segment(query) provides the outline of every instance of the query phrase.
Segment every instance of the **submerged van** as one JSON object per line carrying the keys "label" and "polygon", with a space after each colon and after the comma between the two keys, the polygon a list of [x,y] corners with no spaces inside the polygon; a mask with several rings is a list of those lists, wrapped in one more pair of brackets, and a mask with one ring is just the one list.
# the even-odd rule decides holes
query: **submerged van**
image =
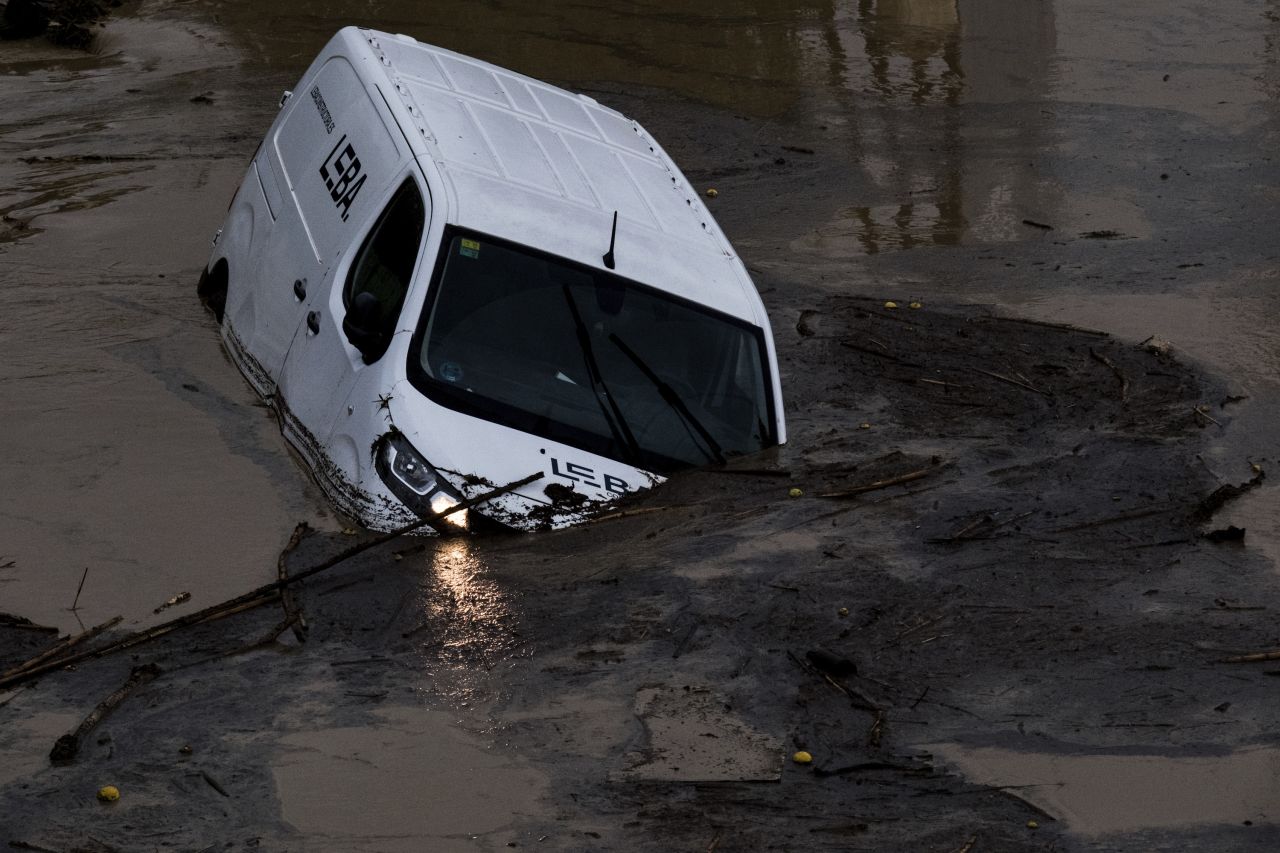
{"label": "submerged van", "polygon": [[407,37],[349,27],[330,40],[282,106],[236,193],[198,288],[219,321],[225,345],[248,380],[276,408],[282,430],[338,509],[374,529],[394,529],[539,471],[541,478],[468,511],[512,528],[533,529],[568,525],[678,469],[722,463],[786,441],[782,401],[769,320],[748,274],[699,197],[663,150],[638,124],[588,98]]}

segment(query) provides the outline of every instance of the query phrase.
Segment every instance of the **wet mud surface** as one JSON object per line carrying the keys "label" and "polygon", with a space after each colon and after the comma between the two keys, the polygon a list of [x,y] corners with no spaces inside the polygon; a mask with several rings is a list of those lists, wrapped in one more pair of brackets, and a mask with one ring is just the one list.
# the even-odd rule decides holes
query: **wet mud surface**
{"label": "wet mud surface", "polygon": [[[1279,647],[1272,481],[1218,506],[1214,491],[1270,473],[1277,452],[1274,251],[1277,11],[1272,4],[1234,3],[1214,11],[1137,5],[1102,39],[1089,4],[1043,4],[1014,16],[966,4],[777,4],[705,10],[483,12],[483,34],[446,4],[434,29],[394,5],[372,21],[582,89],[642,120],[698,185],[720,190],[712,209],[752,269],[774,323],[788,408],[789,445],[725,471],[688,472],[593,525],[544,535],[394,541],[302,583],[295,594],[310,630],[300,644],[273,602],[0,692],[0,838],[51,850],[1129,850],[1271,850],[1278,846],[1275,663],[1224,664],[1227,657]],[[1,46],[15,117],[0,127],[4,178],[19,190],[4,201],[1,306],[6,492],[0,499],[0,610],[72,633],[123,614],[117,636],[269,583],[296,520],[316,526],[285,559],[294,574],[352,545],[223,353],[193,290],[211,233],[279,94],[351,10],[316,8],[280,28],[246,5],[125,5],[86,54],[25,40]],[[52,745],[147,662],[161,669],[86,736],[72,764],[50,765]],[[0,671],[40,653],[58,634],[0,621]],[[1203,533],[1245,526],[1244,542],[1211,542]],[[123,792],[111,805],[93,798],[108,783]],[[181,590],[191,601],[152,611]],[[88,564],[77,612],[67,611]]]}

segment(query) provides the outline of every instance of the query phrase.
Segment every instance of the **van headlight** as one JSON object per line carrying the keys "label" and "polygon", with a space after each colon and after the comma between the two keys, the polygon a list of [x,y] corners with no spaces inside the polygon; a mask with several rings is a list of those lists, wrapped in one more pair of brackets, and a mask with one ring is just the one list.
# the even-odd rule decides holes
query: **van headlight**
{"label": "van headlight", "polygon": [[[382,480],[397,498],[421,517],[445,511],[461,502],[456,493],[436,471],[401,434],[394,433],[387,436],[378,452],[375,467]],[[467,509],[445,517],[442,521],[455,528],[465,528],[467,524]]]}

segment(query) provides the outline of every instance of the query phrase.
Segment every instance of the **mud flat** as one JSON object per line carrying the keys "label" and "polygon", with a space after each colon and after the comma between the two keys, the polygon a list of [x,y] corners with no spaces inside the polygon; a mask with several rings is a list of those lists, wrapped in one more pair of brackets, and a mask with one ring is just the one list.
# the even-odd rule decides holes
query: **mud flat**
{"label": "mud flat", "polygon": [[[1266,561],[1200,535],[1214,528],[1217,481],[1198,460],[1216,421],[1230,418],[1219,388],[1175,358],[1106,336],[958,307],[886,308],[881,300],[811,296],[802,312],[776,311],[792,401],[794,441],[782,451],[720,471],[691,472],[590,526],[552,534],[393,542],[307,582],[298,599],[311,634],[228,656],[281,621],[274,604],[43,678],[7,696],[4,712],[29,722],[4,734],[2,750],[22,772],[5,789],[7,829],[13,838],[58,850],[87,844],[285,849],[498,849],[511,844],[559,849],[788,849],[959,849],[974,835],[990,850],[1116,849],[1197,843],[1263,850],[1276,841],[1271,802],[1256,791],[1275,763],[1250,749],[1276,724],[1268,664],[1223,664],[1224,657],[1277,644],[1268,614],[1280,605]],[[1053,761],[1121,768],[1127,761],[1200,767],[1200,772],[1133,777],[1133,804],[1107,820],[1070,793],[1082,771],[1055,773]],[[53,732],[117,687],[139,661],[157,662],[163,673],[107,718],[72,766],[43,765]],[[287,562],[294,572],[350,544],[347,536],[307,536]],[[1173,815],[1141,805],[1161,782],[1201,809]],[[1228,769],[1255,754],[1241,798],[1214,782],[1215,762]],[[37,631],[5,630],[6,665],[38,650]],[[1001,772],[995,753],[1042,763],[1024,774]],[[94,802],[93,791],[110,782],[126,793],[110,807]],[[789,760],[801,748],[815,757],[809,766]]]}

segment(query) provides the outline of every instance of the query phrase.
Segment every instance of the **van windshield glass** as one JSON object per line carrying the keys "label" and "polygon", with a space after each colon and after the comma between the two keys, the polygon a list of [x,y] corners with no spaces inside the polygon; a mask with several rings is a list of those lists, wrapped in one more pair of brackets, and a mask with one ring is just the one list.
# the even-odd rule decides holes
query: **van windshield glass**
{"label": "van windshield glass", "polygon": [[444,246],[441,271],[410,356],[410,374],[418,388],[441,405],[660,473],[715,462],[775,445],[761,331],[752,325],[615,276],[481,236],[453,233]]}

